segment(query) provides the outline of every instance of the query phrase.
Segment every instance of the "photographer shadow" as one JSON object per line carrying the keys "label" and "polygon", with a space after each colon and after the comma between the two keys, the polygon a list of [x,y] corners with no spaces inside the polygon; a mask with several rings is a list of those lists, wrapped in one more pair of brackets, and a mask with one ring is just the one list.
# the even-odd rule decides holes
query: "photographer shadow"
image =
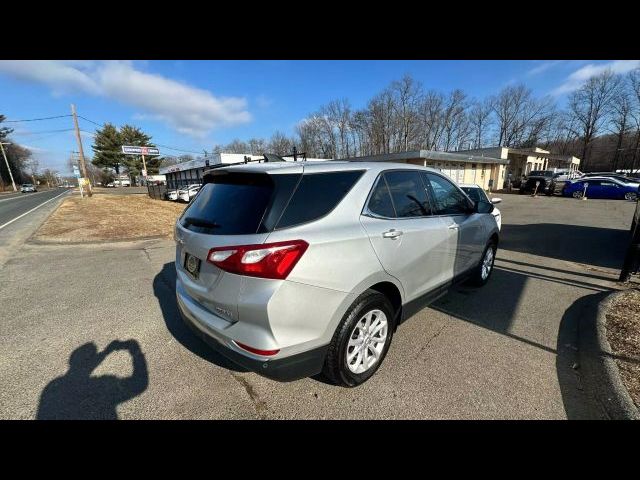
{"label": "photographer shadow", "polygon": [[[118,419],[116,407],[120,404],[133,398],[145,391],[148,385],[148,372],[146,360],[137,341],[133,340],[112,342],[100,353],[93,342],[86,343],[73,351],[69,359],[69,368],[66,374],[53,380],[46,386],[41,395],[36,419],[64,419],[68,420],[101,419]],[[133,374],[124,378],[113,375],[91,376],[92,372],[101,364],[108,355],[119,350],[128,352],[132,358]]]}

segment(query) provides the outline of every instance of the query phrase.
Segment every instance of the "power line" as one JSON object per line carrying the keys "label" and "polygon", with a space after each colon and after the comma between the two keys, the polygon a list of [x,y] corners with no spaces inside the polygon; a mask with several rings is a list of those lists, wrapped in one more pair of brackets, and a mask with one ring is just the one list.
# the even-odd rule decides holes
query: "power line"
{"label": "power line", "polygon": [[89,122],[98,126],[103,127],[105,126],[105,124],[101,124],[97,122],[95,122],[87,118],[80,115],[77,115],[77,117]]}
{"label": "power line", "polygon": [[71,131],[75,130],[73,128],[69,128],[67,129],[51,130],[45,131],[27,132],[15,133],[15,132],[11,134],[12,136],[19,135],[17,136],[24,135],[28,136],[31,135],[43,134],[58,133]]}
{"label": "power line", "polygon": [[14,120],[4,120],[3,124],[4,123],[18,123],[27,122],[38,121],[55,119],[60,118],[68,117],[72,116],[68,114],[66,115],[56,116],[30,119]]}
{"label": "power line", "polygon": [[[189,150],[163,145],[155,143],[156,146],[166,148],[170,150],[181,152],[194,154],[199,155],[203,153],[199,151],[197,152]],[[80,115],[77,115],[77,117],[89,122],[95,125],[100,127],[104,127],[105,125],[98,122],[96,122],[85,117]],[[90,133],[83,130],[80,130],[86,133]]]}

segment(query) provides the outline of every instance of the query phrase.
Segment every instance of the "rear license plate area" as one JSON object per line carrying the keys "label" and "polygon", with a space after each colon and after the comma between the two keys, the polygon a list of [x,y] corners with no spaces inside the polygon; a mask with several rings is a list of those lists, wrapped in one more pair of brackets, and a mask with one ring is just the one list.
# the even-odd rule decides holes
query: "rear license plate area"
{"label": "rear license plate area", "polygon": [[184,269],[189,275],[195,279],[198,279],[201,264],[201,260],[189,253],[185,253],[184,266],[183,264]]}

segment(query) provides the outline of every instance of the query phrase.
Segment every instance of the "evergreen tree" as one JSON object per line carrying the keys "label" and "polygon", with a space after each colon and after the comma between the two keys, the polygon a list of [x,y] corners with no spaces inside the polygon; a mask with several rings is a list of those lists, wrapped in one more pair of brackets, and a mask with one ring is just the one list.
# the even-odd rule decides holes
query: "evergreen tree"
{"label": "evergreen tree", "polygon": [[115,169],[116,173],[120,174],[120,168],[125,162],[125,156],[121,152],[121,146],[123,145],[120,134],[114,125],[107,123],[103,128],[97,130],[92,147],[94,153],[92,163],[101,168],[111,168]]}
{"label": "evergreen tree", "polygon": [[[124,125],[118,130],[113,124],[106,124],[103,128],[97,130],[92,147],[94,154],[92,162],[95,165],[103,169],[108,168],[113,168],[118,175],[121,171],[123,166],[129,174],[135,176],[140,175],[142,170],[142,158],[138,155],[126,155],[121,153],[123,145],[134,146],[141,146],[156,147],[151,141],[151,137],[138,128],[130,125]],[[148,174],[153,174],[157,173],[162,159],[158,156],[145,156]]]}
{"label": "evergreen tree", "polygon": [[[122,145],[156,147],[151,141],[151,137],[138,128],[130,125],[124,125],[119,132]],[[143,167],[142,157],[139,155],[126,155],[124,161],[128,171],[131,175],[136,176],[141,174]],[[150,175],[158,172],[161,160],[158,156],[145,156],[145,160],[147,168],[147,174]]]}
{"label": "evergreen tree", "polygon": [[[0,141],[3,141],[7,136],[13,132],[13,129],[6,127],[4,127],[0,126]],[[4,115],[0,114],[0,125],[6,118]]]}

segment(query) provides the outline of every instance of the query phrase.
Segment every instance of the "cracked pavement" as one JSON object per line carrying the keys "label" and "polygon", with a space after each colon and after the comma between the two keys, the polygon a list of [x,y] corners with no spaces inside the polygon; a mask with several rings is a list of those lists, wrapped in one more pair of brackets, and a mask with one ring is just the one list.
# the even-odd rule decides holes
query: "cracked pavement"
{"label": "cracked pavement", "polygon": [[[93,344],[99,353],[115,340],[136,340],[145,359],[148,384],[142,393],[126,398],[121,391],[105,391],[103,401],[112,402],[120,419],[264,419],[315,418],[521,419],[602,418],[580,387],[580,369],[576,361],[576,326],[579,321],[578,302],[584,297],[620,287],[615,283],[634,206],[631,202],[601,201],[576,202],[570,199],[505,195],[500,206],[503,216],[503,236],[492,280],[483,288],[458,287],[399,327],[385,361],[374,377],[356,389],[339,388],[314,378],[283,384],[241,370],[208,348],[182,324],[175,309],[173,260],[174,243],[162,240],[65,246],[24,243],[0,268],[2,308],[0,336],[0,418],[37,418],[41,393],[55,378],[84,382],[70,365],[70,357],[82,345]],[[92,371],[81,374],[93,378],[109,375],[122,379],[137,375],[130,354],[122,349],[109,354]],[[101,418],[101,411],[86,403],[89,417]]]}

